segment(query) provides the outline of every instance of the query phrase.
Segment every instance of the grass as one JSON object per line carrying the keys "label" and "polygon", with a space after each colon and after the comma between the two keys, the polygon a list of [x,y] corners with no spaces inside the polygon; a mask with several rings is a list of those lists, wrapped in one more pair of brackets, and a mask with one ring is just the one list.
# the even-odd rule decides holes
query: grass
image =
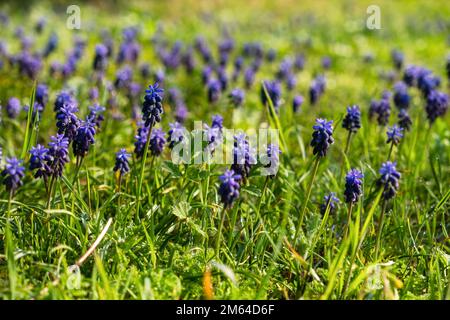
{"label": "grass", "polygon": [[[182,70],[166,72],[165,89],[180,88],[190,113],[185,125],[191,130],[196,119],[210,123],[212,114],[223,114],[226,128],[250,129],[261,123],[280,130],[281,165],[276,178],[266,179],[253,170],[233,207],[224,211],[217,192],[224,165],[176,165],[170,161],[170,150],[150,161],[132,158],[130,174],[124,176],[120,184],[112,171],[115,153],[122,147],[132,152],[137,126],[131,117],[131,104],[124,92],[118,91],[118,108],[108,107],[105,120],[93,146],[78,169],[72,152],[62,178],[56,181],[49,207],[43,181],[34,179],[28,171],[24,183],[12,200],[3,187],[0,191],[0,298],[5,299],[433,299],[450,299],[449,254],[450,142],[449,115],[439,119],[430,127],[426,119],[423,100],[416,88],[410,90],[413,100],[410,110],[414,125],[391,155],[402,175],[398,195],[385,204],[375,183],[381,165],[389,156],[391,146],[385,143],[385,129],[367,118],[370,99],[379,98],[383,89],[392,89],[392,84],[379,78],[379,72],[391,70],[390,49],[399,48],[405,53],[406,62],[425,66],[445,80],[449,7],[439,2],[380,1],[383,29],[371,31],[364,28],[368,1],[317,2],[301,5],[293,1],[249,1],[244,7],[237,1],[218,2],[176,1],[172,4],[137,2],[121,3],[119,9],[82,5],[82,30],[74,31],[65,28],[65,11],[56,5],[34,3],[30,12],[19,11],[5,5],[13,26],[23,25],[29,33],[38,16],[45,14],[50,18],[43,35],[36,36],[36,47],[42,47],[51,31],[56,30],[60,36],[60,48],[50,57],[36,82],[49,84],[50,100],[40,120],[34,123],[31,111],[12,121],[3,111],[0,140],[4,156],[17,156],[28,160],[26,152],[36,142],[46,144],[55,132],[53,105],[56,94],[65,87],[73,88],[80,105],[80,117],[88,113],[87,91],[93,86],[91,66],[95,44],[101,41],[100,30],[108,27],[118,47],[122,27],[134,24],[141,25],[140,42],[143,50],[139,62],[149,62],[153,70],[163,68],[150,41],[160,23],[164,28],[163,36],[171,45],[177,40],[189,42],[202,33],[214,49],[225,24],[240,48],[245,41],[261,41],[264,48],[275,47],[278,59],[272,64],[264,62],[242,108],[232,108],[225,93],[215,105],[208,104],[198,68],[189,76]],[[298,85],[292,93],[283,88],[283,102],[277,115],[271,102],[266,110],[260,103],[261,80],[273,79],[281,58],[305,52],[305,70],[298,73]],[[341,202],[336,213],[319,214],[323,196],[332,191],[343,201],[344,174],[354,166],[364,173],[363,197],[350,209]],[[74,33],[88,40],[85,53],[75,75],[67,81],[48,76],[48,61],[64,59]],[[34,100],[35,83],[5,65],[0,71],[0,100],[5,107],[8,97],[18,96],[24,104]],[[326,55],[332,57],[332,68],[326,72],[327,91],[316,106],[304,103],[297,115],[292,112],[291,102],[295,93],[307,97],[310,81],[320,70],[320,58]],[[314,121],[318,116],[333,120],[335,141],[326,157],[316,162],[309,145]],[[341,125],[346,106],[357,103],[362,109],[362,128],[350,138]],[[168,131],[168,122],[174,121],[174,108],[165,99],[163,121],[156,126]],[[13,36],[14,28],[9,28],[2,36],[13,53],[19,50],[19,43]],[[113,81],[118,67],[110,60],[105,78]],[[145,87],[154,79],[143,78],[136,71],[135,80]],[[369,65],[363,62],[365,52],[374,53],[375,61]],[[101,102],[105,105],[109,94],[101,86]],[[390,124],[396,123],[397,110],[393,107]],[[441,89],[448,92],[448,81],[444,80]],[[244,87],[241,79],[230,87]],[[383,226],[380,230],[380,218],[384,210]]]}

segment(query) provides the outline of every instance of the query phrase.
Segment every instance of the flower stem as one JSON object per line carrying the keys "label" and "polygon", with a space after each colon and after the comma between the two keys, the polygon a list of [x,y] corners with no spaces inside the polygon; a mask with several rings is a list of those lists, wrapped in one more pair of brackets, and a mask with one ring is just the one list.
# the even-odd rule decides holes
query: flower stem
{"label": "flower stem", "polygon": [[52,177],[51,177],[49,186],[48,191],[47,205],[47,209],[50,209],[52,195],[53,191],[53,187],[55,179],[55,177],[53,174]]}
{"label": "flower stem", "polygon": [[226,207],[223,207],[223,208],[220,213],[220,223],[217,235],[215,255],[219,255],[220,242],[222,234],[222,231],[224,223],[226,212]]}
{"label": "flower stem", "polygon": [[348,215],[347,222],[344,233],[343,239],[347,237],[349,228],[351,221],[353,205],[353,202],[350,202],[348,209]]}
{"label": "flower stem", "polygon": [[265,194],[268,185],[269,177],[271,176],[267,176],[265,180],[263,188],[260,199],[259,198],[257,209],[257,213],[259,217],[260,215],[260,210],[263,198],[264,198]]}
{"label": "flower stem", "polygon": [[5,249],[6,249],[5,255],[7,260],[8,271],[11,299],[15,299],[16,279],[15,265],[14,256],[14,249],[12,236],[10,224],[11,214],[11,204],[13,196],[13,190],[10,190],[9,194],[8,203],[8,207],[6,219],[5,233],[6,243]]}
{"label": "flower stem", "polygon": [[320,162],[320,157],[316,157],[311,178],[307,191],[306,198],[303,204],[301,212],[296,230],[294,240],[298,237],[300,230],[302,227],[303,222],[307,206],[310,196],[312,188],[318,169]]}
{"label": "flower stem", "polygon": [[350,144],[352,133],[353,132],[349,131],[346,142],[345,150],[344,153],[347,154],[349,150]]}
{"label": "flower stem", "polygon": [[136,217],[139,217],[140,205],[140,198],[145,169],[145,165],[148,153],[148,151],[153,125],[150,125],[149,130],[147,136],[147,138],[142,159],[141,168],[138,185],[136,199]]}
{"label": "flower stem", "polygon": [[391,145],[387,159],[388,162],[390,160],[394,145],[394,142],[392,142]]}
{"label": "flower stem", "polygon": [[377,260],[378,259],[379,249],[380,248],[382,231],[384,223],[385,213],[386,205],[386,201],[384,201],[382,207],[377,234],[376,243],[375,256],[375,260]]}

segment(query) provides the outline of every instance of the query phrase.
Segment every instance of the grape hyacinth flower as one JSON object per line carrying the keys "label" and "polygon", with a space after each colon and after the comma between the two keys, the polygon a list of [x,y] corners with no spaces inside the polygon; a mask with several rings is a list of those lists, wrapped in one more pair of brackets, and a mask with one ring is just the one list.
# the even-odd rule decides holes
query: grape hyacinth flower
{"label": "grape hyacinth flower", "polygon": [[377,102],[376,101],[376,105],[374,105],[374,110],[373,110],[377,115],[377,121],[380,126],[385,126],[389,123],[389,119],[391,111],[391,107],[388,99],[387,98],[383,98]]}
{"label": "grape hyacinth flower", "polygon": [[227,90],[228,86],[228,77],[224,68],[219,68],[217,71],[217,75],[219,83],[220,83],[221,89],[223,91]]}
{"label": "grape hyacinth flower", "polygon": [[401,109],[399,113],[398,114],[398,126],[407,131],[409,131],[412,124],[412,121],[406,109]]}
{"label": "grape hyacinth flower", "polygon": [[401,175],[396,169],[396,162],[386,161],[388,162],[383,163],[379,171],[380,176],[377,181],[377,185],[382,188],[382,197],[384,202],[380,216],[379,224],[377,233],[377,237],[375,253],[375,256],[377,259],[380,246],[381,240],[382,231],[384,222],[384,218],[386,205],[386,201],[392,199],[396,194],[398,190],[399,186],[399,182]]}
{"label": "grape hyacinth flower", "polygon": [[158,83],[155,83],[153,86],[149,84],[149,89],[146,90],[146,96],[145,94],[142,110],[143,117],[143,121],[145,121],[145,126],[149,127],[153,127],[155,123],[161,121],[161,115],[163,112],[162,101],[162,97],[163,89],[159,88]]}
{"label": "grape hyacinth flower", "polygon": [[449,103],[449,96],[445,93],[434,90],[427,96],[426,106],[425,110],[426,110],[428,120],[432,125],[438,117],[443,117],[447,111]]}
{"label": "grape hyacinth flower", "polygon": [[310,144],[313,148],[313,153],[316,157],[312,170],[311,179],[306,193],[306,197],[303,203],[298,222],[296,229],[294,238],[297,238],[302,227],[303,221],[308,203],[310,198],[312,188],[319,166],[321,158],[326,156],[330,145],[334,143],[333,132],[333,121],[327,121],[326,119],[322,119],[318,118],[320,119],[316,119],[316,123],[313,127],[314,131],[312,135],[312,139]]}
{"label": "grape hyacinth flower", "polygon": [[293,99],[293,105],[292,103],[294,113],[298,113],[300,108],[304,101],[304,100],[303,96],[299,95],[296,95]]}
{"label": "grape hyacinth flower", "polygon": [[226,170],[222,176],[220,176],[221,185],[220,186],[218,192],[221,198],[221,202],[224,204],[224,208],[228,208],[232,206],[234,202],[239,198],[239,192],[240,186],[239,181],[243,178],[239,174],[235,174],[234,170]]}
{"label": "grape hyacinth flower", "polygon": [[394,66],[397,70],[400,70],[402,68],[404,60],[404,56],[402,52],[396,49],[395,49],[391,51],[391,56]]}
{"label": "grape hyacinth flower", "polygon": [[58,37],[56,33],[52,33],[43,51],[43,57],[48,57],[51,53],[55,51],[58,45],[58,41],[59,41]]}
{"label": "grape hyacinth flower", "polygon": [[116,154],[116,158],[115,165],[113,169],[114,172],[120,171],[120,176],[122,176],[130,171],[129,160],[131,156],[126,150],[126,149],[121,148]]}
{"label": "grape hyacinth flower", "polygon": [[231,166],[231,170],[232,170],[243,178],[244,182],[248,178],[252,165],[256,163],[255,150],[251,148],[249,142],[246,138],[245,134],[239,134],[234,137],[233,159],[233,163]]}
{"label": "grape hyacinth flower", "polygon": [[339,198],[336,197],[336,193],[332,192],[331,191],[328,195],[324,196],[323,201],[323,202],[320,207],[320,213],[323,215],[325,215],[327,208],[329,208],[329,214],[334,214],[337,208],[337,206],[340,202]]}
{"label": "grape hyacinth flower", "polygon": [[399,82],[395,84],[394,89],[394,102],[395,106],[399,109],[405,109],[409,108],[411,97],[409,96],[407,87],[405,83],[403,82]]}
{"label": "grape hyacinth flower", "polygon": [[319,75],[313,80],[309,89],[309,93],[310,103],[311,105],[315,105],[318,101],[319,99],[325,91],[325,88],[326,84],[325,79],[323,76]]}
{"label": "grape hyacinth flower", "polygon": [[59,109],[56,115],[56,121],[57,119],[56,125],[58,129],[58,134],[62,134],[71,142],[74,138],[77,132],[80,122],[76,114],[76,112],[79,110],[73,105],[68,104]]}
{"label": "grape hyacinth flower", "polygon": [[180,103],[176,108],[175,113],[175,119],[180,123],[184,123],[188,115],[188,111],[184,103]]}
{"label": "grape hyacinth flower", "polygon": [[334,143],[333,132],[333,121],[328,121],[325,119],[316,119],[316,125],[313,126],[314,131],[312,136],[313,138],[311,142],[311,146],[313,147],[313,154],[320,158],[326,156],[328,150],[330,145]]}
{"label": "grape hyacinth flower", "polygon": [[271,62],[275,61],[276,57],[276,50],[272,48],[271,48],[267,51],[266,58],[268,62]]}
{"label": "grape hyacinth flower", "polygon": [[47,177],[51,175],[51,170],[50,166],[52,159],[49,153],[50,150],[39,144],[35,146],[37,147],[32,147],[29,152],[31,156],[29,162],[29,169],[32,171],[37,169],[36,173],[35,173],[34,177],[37,178],[43,177],[46,184],[47,180]]}
{"label": "grape hyacinth flower", "polygon": [[295,88],[297,84],[297,80],[296,76],[292,73],[289,73],[286,79],[286,85],[288,90],[291,91]]}
{"label": "grape hyacinth flower", "polygon": [[255,71],[251,68],[247,68],[244,73],[244,80],[246,89],[250,89],[252,86],[254,82],[255,78]]}
{"label": "grape hyacinth flower", "polygon": [[212,122],[211,127],[214,128],[219,128],[221,131],[223,127],[223,117],[220,115],[214,115],[212,118]]}
{"label": "grape hyacinth flower", "polygon": [[417,82],[420,71],[420,67],[414,66],[415,65],[410,65],[405,68],[403,76],[403,81],[406,85],[410,87],[418,85],[417,84]]}
{"label": "grape hyacinth flower", "polygon": [[7,104],[6,107],[6,111],[9,118],[14,119],[19,115],[21,108],[20,100],[18,98],[14,97],[13,97],[9,99]]}
{"label": "grape hyacinth flower", "polygon": [[219,81],[215,79],[211,79],[208,83],[207,87],[208,95],[208,100],[210,103],[214,103],[218,101],[220,97],[221,93],[222,87]]}
{"label": "grape hyacinth flower", "polygon": [[169,148],[171,149],[178,143],[182,141],[184,137],[185,128],[180,124],[180,123],[177,122],[173,123],[169,123],[170,131],[169,129],[168,134]]}
{"label": "grape hyacinth flower", "polygon": [[418,87],[421,91],[423,96],[427,98],[430,93],[435,90],[440,86],[440,78],[433,75],[430,71],[425,69],[426,70],[423,70],[418,79]]}
{"label": "grape hyacinth flower", "polygon": [[345,154],[348,152],[352,135],[353,134],[357,132],[361,127],[361,113],[359,107],[360,106],[355,105],[347,107],[347,113],[343,120],[342,127],[348,130],[348,134],[345,149]]}
{"label": "grape hyacinth flower", "polygon": [[356,203],[359,199],[362,193],[362,180],[364,176],[361,171],[360,171],[356,169],[351,169],[346,176],[346,181],[344,194],[346,203]]}
{"label": "grape hyacinth flower", "polygon": [[23,185],[22,179],[25,175],[25,169],[23,165],[22,166],[23,161],[13,157],[11,158],[6,158],[6,165],[4,169],[1,174],[3,177],[2,183],[5,185],[7,191],[12,195],[16,192],[19,187]]}
{"label": "grape hyacinth flower", "polygon": [[154,77],[155,83],[164,83],[165,78],[165,74],[163,70],[160,69],[155,72]]}
{"label": "grape hyacinth flower", "polygon": [[82,121],[76,132],[72,145],[74,154],[77,156],[77,159],[83,158],[88,152],[91,145],[95,143],[95,139],[94,137],[96,133],[95,124],[92,118],[87,117],[86,121]]}
{"label": "grape hyacinth flower", "polygon": [[126,88],[128,84],[132,79],[133,75],[133,71],[132,70],[129,66],[126,66],[118,70],[116,74],[116,78],[114,83],[114,87],[117,89]]}
{"label": "grape hyacinth flower", "polygon": [[152,131],[150,139],[149,148],[153,156],[160,156],[164,148],[166,141],[164,132],[160,129],[159,128]]}
{"label": "grape hyacinth flower", "polygon": [[35,95],[35,103],[39,106],[37,110],[41,113],[45,107],[48,101],[48,88],[47,86],[43,84],[39,84],[38,86],[37,84]]}
{"label": "grape hyacinth flower", "polygon": [[96,129],[100,129],[101,124],[104,120],[105,119],[103,113],[106,109],[105,107],[98,105],[100,104],[96,104],[94,105],[89,107],[90,112],[88,116],[90,118],[95,122]]}
{"label": "grape hyacinth flower", "polygon": [[135,137],[135,141],[134,145],[135,145],[134,153],[136,154],[137,158],[141,158],[143,155],[147,140],[149,129],[149,127],[146,127],[143,123],[138,129],[137,134]]}
{"label": "grape hyacinth flower", "polygon": [[[261,101],[264,106],[267,106],[269,101],[268,100],[267,96],[269,97],[272,102],[274,108],[277,113],[281,102],[281,86],[279,82],[277,81],[264,81],[262,86],[261,89]],[[267,94],[266,96],[266,92],[267,90]]]}
{"label": "grape hyacinth flower", "polygon": [[68,138],[61,134],[57,134],[56,136],[52,136],[49,145],[49,150],[48,154],[49,154],[51,160],[49,163],[51,170],[52,176],[55,178],[61,177],[62,175],[65,164],[69,162],[68,154],[69,142]]}
{"label": "grape hyacinth flower", "polygon": [[383,163],[379,171],[380,177],[377,182],[378,185],[383,187],[383,197],[386,201],[394,197],[399,187],[399,180],[401,175],[396,169],[396,162],[386,161],[388,162]]}
{"label": "grape hyacinth flower", "polygon": [[294,61],[294,68],[296,71],[300,71],[303,70],[305,63],[305,56],[302,54],[297,54]]}
{"label": "grape hyacinth flower", "polygon": [[342,127],[346,129],[351,133],[356,133],[361,127],[361,113],[359,107],[360,106],[355,105],[347,107],[347,113],[343,120],[343,122]]}
{"label": "grape hyacinth flower", "polygon": [[275,177],[276,174],[278,170],[279,164],[280,159],[279,158],[280,153],[281,155],[281,150],[280,150],[278,145],[274,144],[269,144],[267,147],[267,151],[265,157],[267,157],[267,164],[264,166],[267,171],[265,172],[269,173],[266,175],[272,178]]}
{"label": "grape hyacinth flower", "polygon": [[69,92],[65,91],[61,91],[57,96],[54,105],[54,111],[57,112],[63,107],[66,105],[66,106],[70,106],[73,108],[71,109],[77,108],[77,102],[75,98]]}
{"label": "grape hyacinth flower", "polygon": [[100,43],[96,45],[95,50],[95,54],[93,64],[93,69],[97,71],[105,71],[107,64],[108,49],[105,45]]}
{"label": "grape hyacinth flower", "polygon": [[236,88],[232,90],[229,96],[232,103],[235,107],[239,107],[242,106],[245,96],[245,95],[244,91],[238,88]]}
{"label": "grape hyacinth flower", "polygon": [[387,143],[391,143],[395,145],[397,145],[399,144],[401,139],[403,136],[403,128],[400,127],[396,125],[391,126],[393,127],[388,128],[387,132],[387,136],[388,138],[386,142]]}
{"label": "grape hyacinth flower", "polygon": [[206,85],[210,81],[212,72],[212,68],[208,65],[204,67],[202,71],[202,83]]}
{"label": "grape hyacinth flower", "polygon": [[97,102],[99,98],[99,91],[97,87],[94,87],[90,89],[88,93],[88,97],[91,102]]}
{"label": "grape hyacinth flower", "polygon": [[327,56],[326,56],[322,58],[321,63],[323,68],[326,69],[330,69],[331,65],[331,58]]}

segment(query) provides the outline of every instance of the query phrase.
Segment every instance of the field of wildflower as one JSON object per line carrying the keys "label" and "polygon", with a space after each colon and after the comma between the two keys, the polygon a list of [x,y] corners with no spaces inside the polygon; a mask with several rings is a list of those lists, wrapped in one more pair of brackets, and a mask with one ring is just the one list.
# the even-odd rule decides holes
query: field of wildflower
{"label": "field of wildflower", "polygon": [[[61,1],[8,1],[0,3],[0,299],[450,299],[450,136],[449,99],[450,77],[450,7],[447,1],[300,1],[288,0],[208,1],[186,0],[158,1],[80,1],[71,5]],[[269,132],[271,139],[257,140]]]}

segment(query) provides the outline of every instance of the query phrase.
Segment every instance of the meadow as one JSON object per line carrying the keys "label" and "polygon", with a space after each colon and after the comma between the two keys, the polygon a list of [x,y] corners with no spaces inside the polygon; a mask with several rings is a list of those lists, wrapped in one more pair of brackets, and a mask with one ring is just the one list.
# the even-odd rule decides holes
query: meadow
{"label": "meadow", "polygon": [[[77,10],[68,12],[65,1],[0,2],[0,299],[375,299],[450,299],[450,129],[449,106],[450,70],[450,5],[445,1],[315,1],[309,3],[291,0],[275,1],[133,1],[79,2]],[[243,130],[231,138],[232,163],[195,163],[196,149],[189,156],[190,163],[175,163],[172,153],[177,147],[201,137],[200,153],[218,155],[226,129]],[[276,130],[278,141],[257,148],[250,143],[250,133],[261,128]],[[367,27],[369,5],[379,6],[380,28]],[[270,165],[276,169],[262,175]]]}

